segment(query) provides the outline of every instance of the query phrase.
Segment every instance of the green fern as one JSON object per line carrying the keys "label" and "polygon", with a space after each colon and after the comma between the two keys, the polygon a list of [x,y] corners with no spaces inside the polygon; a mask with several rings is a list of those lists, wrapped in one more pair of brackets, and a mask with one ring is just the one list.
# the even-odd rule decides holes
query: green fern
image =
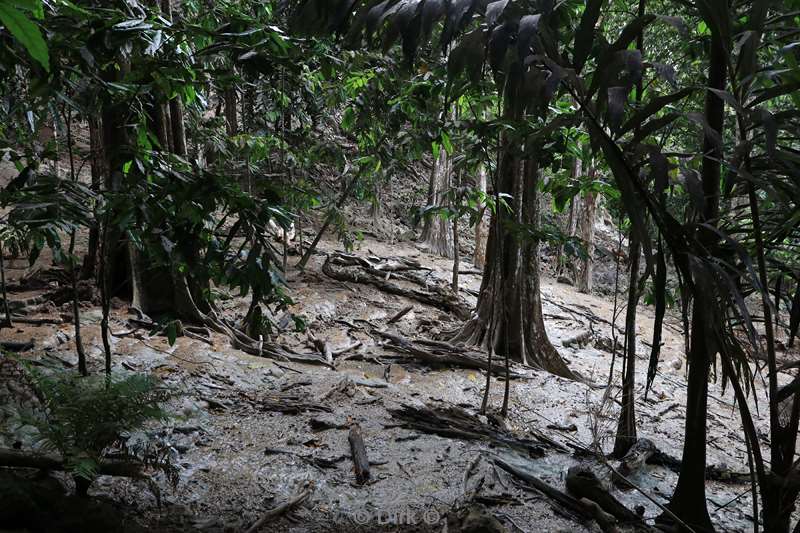
{"label": "green fern", "polygon": [[101,459],[113,452],[116,457],[120,456],[166,472],[174,480],[175,472],[166,450],[160,449],[157,443],[134,439],[129,445],[129,436],[150,422],[167,420],[169,416],[162,406],[176,395],[173,391],[165,387],[154,377],[143,374],[80,377],[71,372],[45,373],[28,365],[28,372],[41,403],[40,409],[23,416],[23,421],[37,428],[39,435],[37,444],[42,451],[57,451],[64,459],[68,469],[73,475],[90,481],[97,476]]}

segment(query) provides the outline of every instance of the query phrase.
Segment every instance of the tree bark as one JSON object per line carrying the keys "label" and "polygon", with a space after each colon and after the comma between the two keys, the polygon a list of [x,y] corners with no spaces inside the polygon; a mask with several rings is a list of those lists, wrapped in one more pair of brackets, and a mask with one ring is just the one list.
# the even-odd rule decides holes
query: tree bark
{"label": "tree bark", "polygon": [[626,312],[625,335],[625,365],[623,371],[623,383],[622,406],[612,455],[621,458],[626,454],[637,439],[635,412],[635,374],[636,352],[636,317],[639,294],[638,290],[640,255],[640,244],[631,230],[630,235],[630,274],[628,292],[629,292]]}
{"label": "tree bark", "polygon": [[[581,207],[581,198],[576,193],[570,201],[570,208],[566,226],[564,233],[569,237],[574,237],[577,232],[579,223],[578,220]],[[567,261],[564,256],[564,244],[558,246],[556,257],[556,275],[559,276],[565,275],[565,269]],[[575,181],[582,175],[583,169],[582,170],[583,163],[580,158],[574,158],[572,165],[571,176]],[[573,276],[577,278],[577,269],[573,265],[570,269]]]}
{"label": "tree bark", "polygon": [[[586,257],[582,259],[581,266],[578,270],[576,282],[577,287],[580,292],[588,294],[592,293],[592,277],[594,249],[594,237],[595,231],[594,227],[596,214],[597,197],[595,192],[589,191],[584,194],[581,203],[581,212],[580,229],[581,237],[586,247]],[[596,173],[596,168],[593,164],[589,172],[590,177],[593,179]]]}
{"label": "tree bark", "polygon": [[237,93],[235,87],[225,89],[223,96],[224,100],[224,109],[226,125],[226,131],[229,136],[237,135],[238,131],[238,122]]}
{"label": "tree bark", "polygon": [[[509,226],[524,226],[533,230],[539,226],[539,195],[538,190],[539,168],[536,144],[526,144],[509,133],[503,133],[500,144],[503,148],[499,160],[498,177],[495,188],[496,194],[506,194],[512,211],[501,208],[494,210],[488,241],[488,254],[477,306],[477,316],[465,325],[453,340],[483,347],[516,361],[539,366],[552,373],[572,379],[576,378],[548,339],[544,326],[540,293],[539,262],[539,242],[533,238],[520,236]],[[524,106],[520,93],[521,81],[518,73],[509,75],[504,106],[504,119],[511,121],[523,120]]]}
{"label": "tree bark", "polygon": [[[483,269],[486,261],[487,244],[489,225],[487,220],[486,205],[481,205],[481,215],[475,227],[475,249],[473,259],[473,265],[477,268]],[[487,173],[485,165],[481,165],[478,170],[478,190],[486,195],[487,189]]]}
{"label": "tree bark", "polygon": [[350,429],[348,439],[350,446],[352,459],[354,464],[354,468],[358,484],[363,485],[371,478],[369,461],[361,430],[359,424],[353,424]]}
{"label": "tree bark", "polygon": [[4,319],[0,323],[0,331],[4,327],[12,328],[12,324],[7,292],[6,287],[6,283],[4,263],[4,249],[2,240],[0,240],[0,296],[2,296],[3,302],[3,307]]}
{"label": "tree bark", "polygon": [[[709,368],[715,353],[711,320],[715,320],[708,312],[714,302],[707,302],[704,291],[695,289],[693,293],[693,302],[690,350],[688,356],[688,379],[685,436],[681,468],[676,489],[667,507],[684,521],[698,531],[714,531],[707,508],[705,478],[707,428],[706,423]],[[713,226],[717,222],[719,207],[720,162],[723,158],[722,147],[708,132],[704,135],[702,171],[702,184],[705,202],[699,221]],[[727,54],[722,38],[716,30],[712,30],[710,58],[708,76],[708,87],[724,91],[726,84]],[[706,91],[705,116],[708,125],[721,139],[724,126],[724,101],[712,91]],[[712,230],[700,231],[699,237],[711,255],[715,253],[717,239]],[[669,522],[669,518],[663,515],[659,519]]]}
{"label": "tree bark", "polygon": [[[92,190],[97,193],[102,187],[104,171],[103,166],[102,141],[102,131],[99,118],[90,116],[88,120],[89,130],[90,158],[90,166]],[[95,276],[97,257],[99,246],[100,229],[98,224],[94,224],[90,229],[87,251],[83,262],[80,279],[85,280],[91,279]]]}
{"label": "tree bark", "polygon": [[[452,224],[446,219],[436,214],[434,215],[426,216],[421,237],[424,246],[428,248],[432,253],[449,258],[453,258],[453,237]],[[442,207],[446,205],[448,192],[450,188],[452,171],[450,158],[442,146],[438,156],[433,165],[430,178],[429,189],[428,206]]]}
{"label": "tree bark", "polygon": [[[122,190],[124,177],[122,171],[124,164],[132,158],[129,138],[126,125],[126,118],[128,111],[123,104],[116,102],[104,104],[100,124],[101,128],[100,133],[102,146],[98,154],[102,159],[103,180],[106,191],[117,193]],[[127,240],[115,226],[109,225],[106,229],[106,242],[101,245],[105,250],[108,285],[111,290],[109,297],[124,294],[131,289]],[[119,82],[130,68],[127,63],[122,62],[122,69],[107,68],[103,78],[108,82]],[[116,214],[110,213],[105,218],[109,221],[114,220]],[[108,206],[113,209],[113,203]]]}

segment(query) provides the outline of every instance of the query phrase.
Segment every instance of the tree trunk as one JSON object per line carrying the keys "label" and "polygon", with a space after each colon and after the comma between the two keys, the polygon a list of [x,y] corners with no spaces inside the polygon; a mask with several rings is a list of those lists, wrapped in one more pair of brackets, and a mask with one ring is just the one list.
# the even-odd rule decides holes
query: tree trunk
{"label": "tree trunk", "polygon": [[[692,329],[688,376],[687,403],[684,444],[679,479],[668,508],[688,524],[698,531],[713,531],[706,503],[705,475],[706,457],[706,420],[708,385],[710,362],[709,345],[707,336],[710,332],[705,329],[706,317],[705,302],[696,294],[693,303]],[[669,521],[668,517],[662,515],[661,519]]]}
{"label": "tree trunk", "polygon": [[[706,314],[714,302],[707,302],[704,290],[693,290],[693,303],[691,343],[688,359],[688,380],[685,437],[681,467],[678,482],[668,508],[684,521],[698,531],[713,531],[706,503],[705,477],[707,428],[706,423],[709,369],[716,352],[711,339],[713,334],[711,322],[715,318]],[[702,181],[705,203],[699,221],[714,226],[717,220],[719,209],[720,162],[723,158],[722,147],[715,140],[713,134],[705,133],[703,146]],[[711,47],[708,78],[708,87],[718,90],[725,90],[727,61],[726,49],[721,36],[712,30]],[[705,117],[709,128],[722,138],[724,123],[724,101],[712,91],[707,91],[705,102]],[[715,253],[717,238],[712,230],[701,231],[699,237],[711,255]],[[660,520],[669,521],[668,517],[661,515]]]}
{"label": "tree trunk", "polygon": [[[104,157],[102,153],[102,131],[100,120],[96,117],[89,117],[88,121],[89,129],[90,159],[91,182],[92,190],[97,194],[102,188],[104,171],[103,166]],[[98,224],[94,224],[90,229],[87,251],[83,262],[80,279],[85,280],[91,279],[95,276],[97,257],[99,246],[100,229]]]}
{"label": "tree trunk", "polygon": [[224,109],[226,125],[226,131],[229,136],[237,135],[238,131],[238,119],[237,96],[236,89],[233,87],[225,90],[223,95],[224,99]]}
{"label": "tree trunk", "polygon": [[[426,216],[421,237],[423,244],[432,253],[449,258],[453,258],[453,237],[452,224],[444,218],[436,214]],[[428,206],[443,207],[447,201],[447,195],[451,187],[451,160],[442,146],[439,152],[439,156],[434,162],[430,178],[429,189]]]}
{"label": "tree trunk", "polygon": [[[587,191],[581,202],[581,212],[580,229],[581,237],[586,247],[586,257],[582,259],[580,267],[578,271],[576,282],[577,287],[580,292],[588,294],[592,293],[592,277],[594,249],[594,240],[597,197],[595,192]],[[589,172],[593,179],[596,172],[596,168],[593,164]]]}
{"label": "tree trunk", "polygon": [[12,324],[6,285],[5,271],[4,264],[4,249],[2,240],[0,240],[0,297],[2,295],[4,319],[0,323],[0,331],[4,327],[12,328]]}
{"label": "tree trunk", "polygon": [[460,254],[459,245],[460,247],[458,229],[458,217],[454,217],[452,224],[452,229],[454,238],[453,253],[452,290],[458,295],[459,285]]}
{"label": "tree trunk", "polygon": [[[183,106],[180,94],[169,100],[169,128],[172,138],[172,152],[177,155],[182,156],[186,156],[187,152],[186,136],[184,124],[183,110]],[[161,0],[161,10],[165,18],[170,22],[173,18],[172,0]]]}
{"label": "tree trunk", "polygon": [[173,142],[173,153],[180,156],[186,156],[187,152],[187,145],[183,114],[183,106],[180,95],[169,101],[171,127]]}
{"label": "tree trunk", "polygon": [[[108,192],[119,193],[123,187],[124,176],[122,171],[124,164],[133,158],[126,126],[126,118],[128,111],[124,105],[117,102],[105,104],[102,110],[100,138],[102,145],[97,154],[102,157],[102,164],[104,187]],[[131,284],[127,241],[116,226],[109,224],[105,231],[107,241],[101,245],[104,249],[109,293],[109,297],[121,295],[129,295]],[[122,61],[122,67],[119,71],[111,67],[104,71],[104,81],[117,82],[124,77],[130,66]],[[105,217],[107,221],[115,221],[115,213],[108,213]],[[114,208],[112,203],[108,208]]]}
{"label": "tree trunk", "polygon": [[630,235],[630,264],[629,293],[626,312],[625,335],[625,365],[623,371],[623,383],[622,406],[618,423],[616,438],[612,455],[619,458],[623,457],[637,440],[635,413],[635,374],[636,352],[636,318],[639,295],[638,290],[640,255],[640,246],[638,241],[631,230]]}
{"label": "tree trunk", "polygon": [[[455,340],[481,346],[516,361],[536,365],[555,374],[574,379],[574,375],[550,342],[545,331],[541,306],[538,253],[539,242],[531,238],[522,238],[509,227],[522,224],[531,229],[537,228],[540,214],[538,186],[539,172],[537,153],[539,147],[532,144],[524,146],[519,139],[504,132],[501,139],[502,152],[499,158],[498,177],[495,188],[496,195],[507,193],[511,211],[499,208],[492,214],[492,223],[488,239],[488,254],[477,306],[477,316],[466,324],[456,336]],[[521,85],[517,76],[510,73],[505,101],[504,119],[517,122],[523,119],[524,107],[519,94]]]}
{"label": "tree trunk", "polygon": [[[473,259],[473,265],[477,268],[483,269],[486,261],[487,244],[489,225],[487,220],[486,205],[479,206],[482,210],[481,215],[475,227],[475,249]],[[481,165],[478,170],[478,190],[486,195],[487,189],[487,173],[485,165]]]}
{"label": "tree trunk", "polygon": [[[578,216],[581,205],[580,196],[574,195],[570,202],[570,208],[566,226],[564,232],[567,236],[572,237],[576,235],[578,227]],[[573,265],[570,269],[573,277],[577,278],[577,271],[573,261],[567,260],[564,256],[564,244],[558,246],[556,254],[556,275],[561,276],[565,274],[565,268],[567,263]],[[574,158],[570,177],[577,179],[582,175],[582,160],[579,158]]]}

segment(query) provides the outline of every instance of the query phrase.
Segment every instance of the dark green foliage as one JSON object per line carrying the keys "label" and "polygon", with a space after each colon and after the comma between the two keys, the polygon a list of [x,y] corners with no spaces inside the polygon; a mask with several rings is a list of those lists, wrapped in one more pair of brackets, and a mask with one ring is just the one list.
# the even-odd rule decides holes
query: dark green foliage
{"label": "dark green foliage", "polygon": [[169,417],[164,404],[176,395],[153,377],[143,374],[80,377],[73,372],[46,373],[30,367],[28,373],[33,387],[40,401],[38,408],[24,417],[23,421],[37,428],[38,434],[38,446],[42,451],[55,450],[61,455],[72,474],[90,481],[97,476],[100,462],[111,452],[133,461],[173,473],[168,454],[145,441],[141,442],[130,438],[134,432],[144,429],[149,423],[166,421]]}

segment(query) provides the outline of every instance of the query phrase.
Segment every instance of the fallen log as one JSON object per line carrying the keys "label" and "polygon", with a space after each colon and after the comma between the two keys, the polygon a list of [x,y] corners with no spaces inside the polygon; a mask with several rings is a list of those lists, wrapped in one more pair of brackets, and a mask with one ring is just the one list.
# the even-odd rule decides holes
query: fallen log
{"label": "fallen log", "polygon": [[[322,267],[323,273],[329,277],[338,281],[372,285],[383,292],[415,300],[451,313],[462,320],[468,319],[472,314],[472,307],[445,284],[424,284],[425,289],[410,289],[390,282],[391,272],[385,272],[372,268],[364,267],[360,262],[358,270],[351,268],[335,268],[335,266],[353,266],[353,261],[343,261],[341,254],[333,254],[328,256]],[[406,276],[400,278],[416,284],[422,285],[412,277]]]}
{"label": "fallen log", "polygon": [[49,324],[60,325],[64,323],[64,319],[59,317],[55,318],[38,318],[24,317],[16,316],[12,315],[12,322],[15,323],[33,325],[44,325]]}
{"label": "fallen log", "polygon": [[357,424],[353,424],[350,429],[348,437],[357,483],[362,485],[370,479],[370,465],[365,446],[360,426]]}
{"label": "fallen log", "polygon": [[[0,467],[19,468],[27,468],[56,471],[64,471],[69,470],[62,459],[53,455],[31,453],[17,450],[0,449]],[[119,477],[124,477],[140,479],[145,477],[142,472],[143,466],[138,463],[119,460],[106,459],[99,462],[98,474]]]}
{"label": "fallen log", "polygon": [[[480,352],[474,351],[464,347],[460,347],[439,341],[423,340],[412,341],[398,335],[379,330],[374,330],[375,334],[389,341],[382,346],[410,356],[432,366],[454,366],[463,368],[488,371],[490,367],[486,356]],[[490,369],[495,376],[506,377],[504,365],[498,364],[493,364]],[[509,378],[520,378],[525,376],[517,372],[509,371]]]}
{"label": "fallen log", "polygon": [[[749,484],[751,480],[750,474],[746,472],[735,472],[725,465],[706,465],[706,480],[737,484]],[[646,463],[651,465],[662,466],[676,473],[680,473],[681,465],[681,460],[667,454],[659,450],[655,450],[655,452],[647,458]]]}
{"label": "fallen log", "polygon": [[598,513],[597,506],[572,496],[550,485],[537,477],[518,461],[509,456],[504,457],[495,457],[494,464],[525,483],[520,486],[544,495],[549,498],[557,505],[557,509],[565,511],[576,520],[581,521],[594,520],[605,533],[617,533],[616,519],[600,509]]}
{"label": "fallen log", "polygon": [[564,450],[557,442],[535,435],[537,440],[519,437],[504,428],[491,426],[463,409],[456,407],[449,407],[439,408],[427,406],[419,407],[405,405],[395,410],[390,410],[392,416],[403,421],[402,427],[440,436],[468,440],[481,440],[497,446],[507,447],[521,452],[531,457],[540,457],[544,455],[546,447]]}
{"label": "fallen log", "polygon": [[365,257],[354,254],[350,254],[342,252],[334,252],[338,262],[343,265],[352,266],[360,266],[368,270],[385,273],[390,272],[394,273],[399,272],[422,271],[430,271],[431,269],[423,266],[420,262],[413,259],[400,257],[392,257],[384,258],[373,255]]}
{"label": "fallen log", "polygon": [[332,412],[331,408],[324,404],[307,400],[305,395],[293,394],[269,394],[259,397],[248,397],[252,404],[258,408],[264,411],[278,412],[295,415],[305,412]]}
{"label": "fallen log", "polygon": [[332,351],[333,357],[337,357],[350,351],[360,348],[364,344],[360,341],[351,344],[334,350]]}
{"label": "fallen log", "polygon": [[8,341],[0,341],[0,349],[12,352],[22,352],[30,350],[34,348],[34,343],[31,341],[26,342]]}
{"label": "fallen log", "polygon": [[641,524],[641,517],[626,507],[604,487],[594,472],[586,466],[573,466],[567,471],[566,484],[567,490],[578,498],[585,498],[596,503],[605,511],[621,522],[627,524]]}

